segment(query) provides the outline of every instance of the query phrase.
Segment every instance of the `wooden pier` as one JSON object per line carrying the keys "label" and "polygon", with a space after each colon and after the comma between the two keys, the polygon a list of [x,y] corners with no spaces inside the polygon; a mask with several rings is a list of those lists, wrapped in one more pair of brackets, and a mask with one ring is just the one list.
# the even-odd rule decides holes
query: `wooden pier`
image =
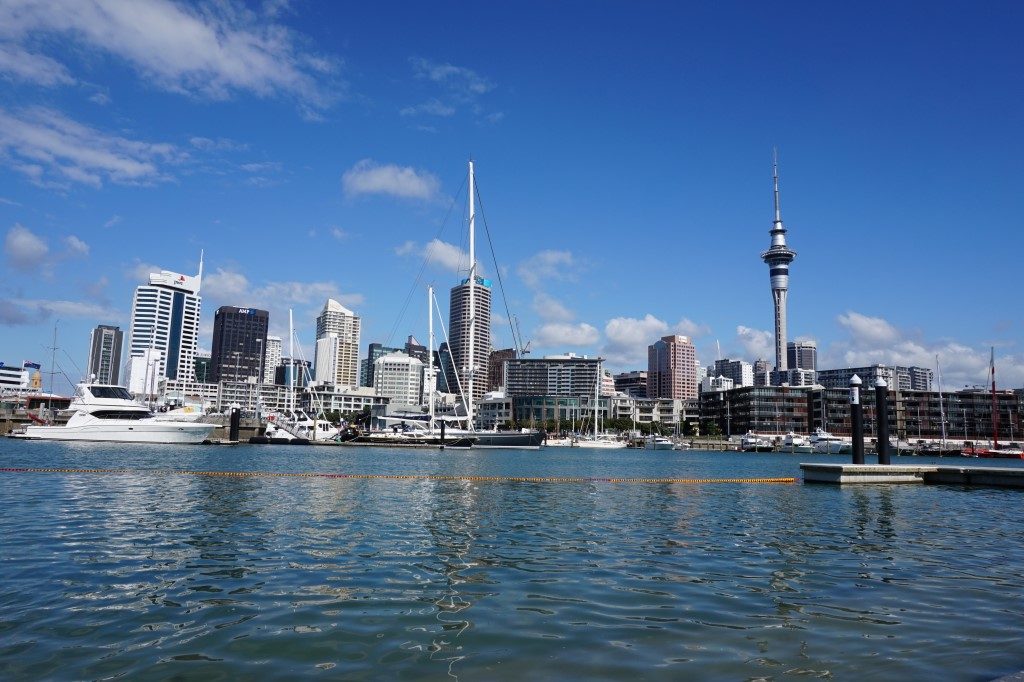
{"label": "wooden pier", "polygon": [[898,465],[811,463],[800,463],[804,483],[842,484],[919,484],[1004,487],[1015,488],[1024,488],[1024,468],[929,465]]}

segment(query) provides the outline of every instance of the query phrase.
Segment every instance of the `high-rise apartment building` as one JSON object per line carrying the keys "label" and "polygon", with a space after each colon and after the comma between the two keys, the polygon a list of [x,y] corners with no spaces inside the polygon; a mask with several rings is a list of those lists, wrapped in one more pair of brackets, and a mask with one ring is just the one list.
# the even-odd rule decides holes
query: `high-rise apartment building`
{"label": "high-rise apartment building", "polygon": [[99,325],[91,332],[90,351],[88,365],[88,374],[95,377],[96,383],[120,385],[120,378],[121,357],[123,342],[123,333],[118,326]]}
{"label": "high-rise apartment building", "polygon": [[392,402],[410,405],[418,405],[422,402],[423,374],[423,363],[418,359],[399,351],[378,357],[374,363],[374,390],[376,395],[390,397]]}
{"label": "high-rise apartment building", "polygon": [[267,335],[266,340],[264,359],[264,375],[263,382],[269,384],[274,383],[275,379],[276,368],[281,364],[283,346],[281,337]]}
{"label": "high-rise apartment building", "polygon": [[708,374],[708,378],[725,377],[732,381],[732,387],[750,386],[754,386],[754,368],[750,363],[740,360],[731,360],[727,358],[716,360],[713,367]]}
{"label": "high-rise apartment building", "polygon": [[621,373],[614,376],[615,390],[635,398],[647,398],[647,389],[648,375],[646,371],[631,371]]}
{"label": "high-rise apartment building", "polygon": [[754,386],[766,386],[771,385],[770,380],[770,366],[768,361],[764,359],[758,359],[753,363],[754,381]]}
{"label": "high-rise apartment building", "polygon": [[668,335],[648,347],[648,373],[647,398],[696,399],[698,392],[696,350],[688,337],[680,335]]}
{"label": "high-rise apartment building", "polygon": [[150,274],[148,282],[136,288],[133,300],[128,345],[129,390],[136,393],[154,394],[163,378],[183,382],[194,381],[194,358],[197,348],[201,302],[202,260],[198,272],[194,277],[165,270]]}
{"label": "high-rise apartment building", "polygon": [[[333,382],[336,386],[358,386],[359,369],[360,318],[333,299],[328,299],[316,323],[317,344],[315,361],[317,381]],[[328,338],[331,334],[335,335],[335,340],[320,344],[321,340]],[[321,347],[326,355],[321,358]]]}
{"label": "high-rise apartment building", "polygon": [[593,396],[598,389],[600,359],[583,357],[568,354],[559,356],[550,356],[542,358],[521,358],[505,360],[505,385],[506,395],[510,398],[534,396],[559,396],[568,397]]}
{"label": "high-rise apartment building", "polygon": [[[453,365],[463,392],[468,394],[471,371],[473,377],[471,397],[467,395],[474,402],[481,399],[488,389],[489,367],[489,357],[491,350],[491,281],[477,276],[471,286],[468,278],[451,290],[449,324],[449,349]],[[470,363],[470,328],[474,328],[472,348],[472,367]],[[470,308],[470,290],[472,286],[475,307],[475,315]],[[455,382],[449,377],[448,386],[454,392]]]}
{"label": "high-rise apartment building", "polygon": [[817,350],[816,343],[812,342],[787,342],[787,359],[788,367],[790,368],[817,371]]}
{"label": "high-rise apartment building", "polygon": [[375,362],[382,356],[397,352],[401,352],[402,348],[384,346],[382,343],[373,342],[368,345],[368,350],[367,357],[360,361],[360,386],[373,387],[374,383]]}
{"label": "high-rise apartment building", "polygon": [[493,391],[501,390],[504,386],[504,377],[506,361],[517,358],[517,351],[513,348],[510,348],[491,351],[489,359],[489,367],[488,390]]}
{"label": "high-rise apartment building", "polygon": [[215,312],[211,357],[212,382],[216,383],[223,381],[248,381],[254,377],[256,383],[263,383],[264,360],[270,314],[265,310],[228,306],[222,306]]}

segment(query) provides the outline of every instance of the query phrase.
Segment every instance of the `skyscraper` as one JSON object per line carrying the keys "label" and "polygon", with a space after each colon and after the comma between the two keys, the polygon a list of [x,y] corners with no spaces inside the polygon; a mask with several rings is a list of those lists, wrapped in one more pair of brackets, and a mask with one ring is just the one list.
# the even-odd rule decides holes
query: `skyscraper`
{"label": "skyscraper", "polygon": [[[359,378],[359,362],[360,318],[333,299],[328,299],[320,315],[316,319],[317,337],[316,356],[315,360],[317,381],[330,381],[338,386],[357,386]],[[321,339],[327,338],[332,334],[336,335],[336,340],[320,344]]]}
{"label": "skyscraper", "polygon": [[[450,351],[454,366],[458,374],[458,381],[463,393],[468,393],[470,373],[469,353],[470,345],[470,327],[474,328],[472,354],[473,388],[471,400],[476,401],[481,399],[488,389],[489,359],[491,348],[491,281],[477,276],[472,292],[475,306],[475,322],[471,326],[470,285],[468,278],[451,290],[449,329]],[[455,379],[450,377],[448,385],[452,392],[457,391]]]}
{"label": "skyscraper", "polygon": [[817,371],[817,350],[816,343],[812,342],[787,342],[787,360],[789,368]]}
{"label": "skyscraper", "polygon": [[102,384],[109,384],[118,385],[120,381],[121,356],[123,343],[123,333],[118,326],[98,325],[91,333],[90,351],[88,366],[88,373],[95,376],[95,381]]}
{"label": "skyscraper", "polygon": [[259,376],[263,368],[269,318],[269,313],[264,310],[226,306],[222,306],[215,312],[211,358],[212,380],[215,383],[222,381],[248,381],[250,377],[256,377],[256,383],[262,383],[263,377]]}
{"label": "skyscraper", "polygon": [[193,277],[165,270],[150,274],[148,284],[137,286],[133,299],[128,347],[129,359],[129,389],[136,393],[155,394],[162,379],[184,382],[194,381],[194,358],[197,346],[201,303],[202,257],[197,275]]}
{"label": "skyscraper", "polygon": [[384,346],[383,344],[376,342],[371,342],[368,346],[368,350],[367,357],[362,360],[360,364],[360,386],[369,387],[374,387],[374,383],[375,361],[381,357],[389,354],[402,351],[402,348]]}
{"label": "skyscraper", "polygon": [[789,266],[797,254],[787,247],[785,236],[786,231],[781,218],[777,164],[777,153],[773,160],[774,216],[773,226],[770,231],[771,239],[771,247],[760,256],[769,267],[771,288],[774,307],[775,349],[775,369],[780,372],[784,371],[788,368],[786,354],[787,316],[787,303],[789,276]]}
{"label": "skyscraper", "polygon": [[276,369],[281,362],[282,354],[282,340],[279,336],[266,336],[266,344],[264,356],[264,383],[270,384],[274,383],[275,377]]}
{"label": "skyscraper", "polygon": [[688,337],[680,335],[668,335],[648,347],[647,398],[660,398],[684,399],[697,397],[697,365],[695,348]]}

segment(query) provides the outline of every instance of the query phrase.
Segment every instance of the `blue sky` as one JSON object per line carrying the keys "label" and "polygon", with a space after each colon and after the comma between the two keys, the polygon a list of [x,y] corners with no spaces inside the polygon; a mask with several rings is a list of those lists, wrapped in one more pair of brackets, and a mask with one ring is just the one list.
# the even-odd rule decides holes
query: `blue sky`
{"label": "blue sky", "polygon": [[[74,379],[86,362],[89,330],[99,322],[127,327],[132,293],[150,267],[193,274],[205,249],[202,346],[209,349],[213,312],[221,304],[270,309],[272,331],[285,336],[290,307],[307,357],[312,354],[313,319],[330,295],[363,317],[363,344],[426,337],[425,283],[446,294],[465,267],[465,165],[471,155],[512,313],[535,354],[572,351],[606,357],[612,370],[645,368],[647,345],[668,332],[691,334],[704,364],[716,359],[770,357],[772,315],[767,268],[758,256],[770,244],[772,146],[779,147],[783,216],[796,257],[790,272],[789,337],[818,341],[821,367],[891,362],[941,367],[946,388],[984,383],[993,344],[1000,386],[1024,386],[1024,316],[1020,300],[1024,166],[1021,28],[1024,10],[1019,3],[494,3],[217,2],[213,3],[0,0],[0,361],[46,360],[56,321],[59,365]],[[504,317],[495,323],[496,344],[511,343]],[[481,233],[483,268],[495,273]]]}

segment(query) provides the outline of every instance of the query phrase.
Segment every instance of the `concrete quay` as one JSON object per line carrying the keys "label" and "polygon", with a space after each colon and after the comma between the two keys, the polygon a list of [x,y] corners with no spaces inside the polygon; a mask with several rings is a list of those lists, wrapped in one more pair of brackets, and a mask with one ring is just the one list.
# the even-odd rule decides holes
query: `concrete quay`
{"label": "concrete quay", "polygon": [[840,484],[915,484],[981,486],[1024,488],[1024,468],[987,467],[973,466],[905,465],[849,464],[821,463],[800,463],[804,483]]}

